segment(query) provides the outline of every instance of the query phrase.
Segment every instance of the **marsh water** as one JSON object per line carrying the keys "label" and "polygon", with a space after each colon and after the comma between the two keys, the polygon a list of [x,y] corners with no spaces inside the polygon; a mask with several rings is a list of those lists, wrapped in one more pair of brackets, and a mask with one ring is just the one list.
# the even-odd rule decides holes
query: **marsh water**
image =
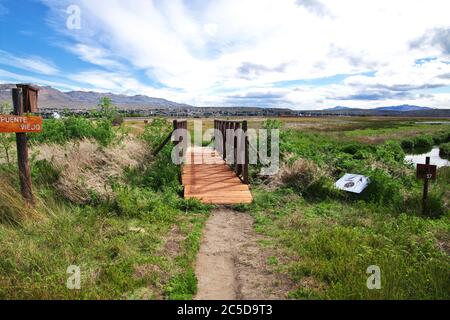
{"label": "marsh water", "polygon": [[425,153],[417,154],[407,154],[405,157],[405,161],[412,163],[415,165],[419,163],[425,163],[425,159],[426,157],[430,157],[430,162],[432,165],[436,165],[437,167],[450,166],[450,161],[447,159],[441,157],[439,151],[439,147],[433,147],[431,151]]}

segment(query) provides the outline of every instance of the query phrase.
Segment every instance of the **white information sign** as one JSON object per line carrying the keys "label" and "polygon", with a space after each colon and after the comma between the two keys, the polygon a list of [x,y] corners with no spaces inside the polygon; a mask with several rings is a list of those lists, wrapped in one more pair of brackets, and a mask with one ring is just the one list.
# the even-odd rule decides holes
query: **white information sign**
{"label": "white information sign", "polygon": [[367,187],[370,182],[369,178],[365,176],[356,174],[346,174],[336,182],[335,185],[338,189],[354,193],[360,193]]}

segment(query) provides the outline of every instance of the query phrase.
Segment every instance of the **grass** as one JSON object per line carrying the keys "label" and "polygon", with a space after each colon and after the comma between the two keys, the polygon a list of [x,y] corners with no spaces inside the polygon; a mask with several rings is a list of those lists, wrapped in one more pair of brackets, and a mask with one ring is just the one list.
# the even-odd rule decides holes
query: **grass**
{"label": "grass", "polygon": [[[254,191],[255,203],[243,209],[251,213],[256,222],[255,229],[269,237],[272,247],[283,250],[283,256],[288,258],[281,271],[289,276],[299,287],[290,293],[290,298],[303,299],[448,299],[450,295],[450,284],[448,268],[448,253],[439,248],[440,235],[449,233],[449,224],[444,220],[432,220],[405,214],[390,214],[382,208],[362,202],[348,203],[330,199],[318,202],[303,198],[287,187],[272,193],[260,188]],[[371,264],[381,267],[382,290],[369,290],[366,286],[367,275],[366,270]],[[273,257],[269,263],[276,261]]]}
{"label": "grass", "polygon": [[440,152],[443,156],[448,157],[450,157],[450,142],[446,142],[448,143],[444,143],[440,145]]}
{"label": "grass", "polygon": [[[40,223],[26,223],[19,228],[5,225],[0,227],[1,254],[3,258],[0,263],[0,298],[5,299],[121,299],[190,298],[195,292],[195,287],[185,288],[183,284],[192,272],[192,259],[198,247],[198,238],[193,231],[198,230],[207,216],[203,214],[172,212],[170,220],[138,218],[132,219],[124,217],[111,216],[109,211],[96,208],[75,209],[68,207],[56,209],[55,217]],[[164,249],[171,229],[183,224],[182,232],[190,236],[180,239],[180,251],[169,255]],[[80,265],[82,275],[81,290],[67,290],[66,285],[67,275],[66,270],[69,265]]]}
{"label": "grass", "polygon": [[[132,140],[124,140],[126,152],[118,142],[108,146],[96,145],[97,142],[84,140],[75,144],[58,141],[61,145],[47,145],[44,153],[32,158],[33,177],[37,202],[37,207],[28,209],[18,193],[17,168],[13,165],[0,165],[1,183],[0,200],[0,299],[191,299],[196,292],[196,280],[193,268],[200,241],[201,230],[210,208],[195,201],[182,199],[179,194],[178,168],[170,162],[170,148],[166,148],[155,159],[142,154],[143,150],[149,154],[159,131],[149,127],[146,135],[142,135],[142,142],[149,145],[148,149]],[[81,290],[70,290],[66,287],[67,269],[71,265],[78,265],[81,271]],[[111,177],[113,173],[114,178],[101,180],[108,192],[108,197],[100,197],[93,187],[101,176]],[[79,202],[73,194],[84,188],[90,189],[91,196]],[[63,184],[67,177],[84,177],[81,186],[73,188],[78,182]],[[164,126],[165,122],[159,122],[158,128]]]}
{"label": "grass", "polygon": [[[391,128],[385,128],[385,124],[367,129],[342,130],[341,126],[327,132],[289,128],[281,130],[281,148],[284,163],[278,175],[263,181],[253,176],[254,185],[253,192],[255,199],[253,204],[236,208],[250,213],[254,217],[256,230],[266,236],[273,247],[282,252],[281,256],[287,261],[276,270],[287,275],[298,287],[288,295],[295,299],[448,299],[450,295],[450,274],[448,270],[450,248],[450,190],[450,168],[443,168],[438,171],[438,181],[431,183],[427,216],[421,214],[421,183],[415,179],[413,167],[403,162],[404,154],[401,142],[406,136],[419,144],[432,143],[436,140],[447,139],[449,131],[438,126],[430,128],[414,125],[397,124]],[[361,195],[348,194],[334,189],[333,184],[344,172],[361,173],[370,177],[371,183]],[[381,270],[382,290],[369,290],[366,285],[368,275],[365,270],[372,265],[378,265]],[[367,141],[367,136],[376,137],[371,141]],[[273,264],[275,259],[267,262]]]}
{"label": "grass", "polygon": [[[194,266],[204,224],[211,207],[181,197],[178,167],[171,163],[169,145],[155,158],[150,153],[172,128],[169,119],[152,119],[150,123],[127,121],[120,127],[113,127],[108,109],[108,117],[100,115],[94,122],[74,117],[49,123],[47,136],[34,136],[32,158],[32,174],[38,205],[33,209],[19,200],[16,161],[0,161],[0,299],[191,299],[198,289]],[[253,204],[236,206],[237,210],[246,211],[254,217],[256,230],[266,236],[265,244],[283,254],[269,256],[266,262],[274,271],[287,275],[297,286],[288,296],[295,299],[450,299],[449,249],[450,245],[449,202],[450,169],[445,167],[438,171],[438,180],[431,183],[429,210],[424,217],[421,212],[421,183],[415,179],[413,166],[404,163],[405,149],[439,143],[445,153],[449,126],[416,124],[420,119],[355,117],[336,118],[283,118],[268,122],[261,118],[249,119],[249,128],[280,127],[282,166],[278,176],[263,180],[252,166],[252,190],[255,200]],[[362,195],[353,195],[336,190],[332,185],[345,171],[369,175],[372,182]],[[368,290],[366,268],[375,264],[381,268],[382,290]],[[66,289],[67,269],[71,264],[81,267],[81,290]],[[213,127],[213,119],[203,122],[203,130]]]}

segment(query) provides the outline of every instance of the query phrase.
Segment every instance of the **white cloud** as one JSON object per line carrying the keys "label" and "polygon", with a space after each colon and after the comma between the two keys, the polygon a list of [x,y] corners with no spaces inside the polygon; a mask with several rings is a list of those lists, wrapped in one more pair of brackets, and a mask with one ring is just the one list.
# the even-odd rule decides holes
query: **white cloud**
{"label": "white cloud", "polygon": [[208,24],[204,24],[203,29],[207,35],[211,36],[212,37],[216,35],[218,30],[218,28],[217,24],[211,23],[206,23]]}
{"label": "white cloud", "polygon": [[[428,85],[446,84],[445,80],[438,78],[441,73],[448,73],[448,67],[443,62],[447,57],[443,45],[410,46],[432,30],[448,30],[450,23],[448,17],[450,3],[446,0],[409,1],[405,0],[341,0],[246,0],[184,1],[180,0],[162,1],[140,0],[127,1],[113,0],[90,0],[68,1],[43,0],[58,15],[67,5],[75,2],[81,6],[82,30],[75,32],[65,31],[77,44],[73,50],[81,59],[112,70],[125,62],[131,67],[129,71],[116,71],[103,79],[101,74],[89,72],[75,74],[72,79],[108,89],[129,92],[138,90],[151,91],[151,86],[133,76],[132,70],[146,74],[154,81],[164,84],[168,89],[152,91],[187,99],[183,102],[205,105],[211,103],[230,104],[230,96],[238,97],[272,87],[275,82],[282,81],[328,77],[340,74],[361,74],[369,71],[376,72],[374,77],[354,76],[339,85],[291,87],[277,103],[297,108],[330,107],[334,103],[368,106],[379,103],[402,103],[410,98],[428,104],[449,102],[445,97],[432,93],[427,102],[424,96],[412,91]],[[361,94],[373,92],[377,88],[385,88],[386,100],[336,100],[345,96],[362,97]],[[415,60],[435,55],[437,60],[416,67]],[[400,86],[410,95],[391,94]]]}
{"label": "white cloud", "polygon": [[54,65],[53,63],[46,60],[40,57],[32,56],[18,56],[2,50],[0,50],[0,64],[6,65],[25,70],[46,75],[56,75],[59,71]]}
{"label": "white cloud", "polygon": [[1,69],[0,70],[0,78],[3,83],[31,83],[43,86],[51,86],[58,89],[63,90],[80,90],[81,87],[71,84],[60,81],[51,81],[42,79],[42,78],[26,75],[16,73]]}
{"label": "white cloud", "polygon": [[[119,72],[113,72],[98,70],[90,70],[70,75],[69,79],[78,83],[83,86],[88,90],[100,92],[112,92],[117,94],[134,95],[141,94],[154,97],[162,97],[173,101],[182,103],[192,98],[191,95],[181,92],[175,90],[162,88],[158,89],[142,84],[130,75]],[[197,97],[198,100],[201,97]]]}
{"label": "white cloud", "polygon": [[111,54],[103,48],[91,46],[83,44],[75,44],[77,45],[67,47],[68,50],[74,53],[79,56],[79,58],[87,62],[107,68],[121,68],[122,66],[121,64],[112,58],[110,58]]}

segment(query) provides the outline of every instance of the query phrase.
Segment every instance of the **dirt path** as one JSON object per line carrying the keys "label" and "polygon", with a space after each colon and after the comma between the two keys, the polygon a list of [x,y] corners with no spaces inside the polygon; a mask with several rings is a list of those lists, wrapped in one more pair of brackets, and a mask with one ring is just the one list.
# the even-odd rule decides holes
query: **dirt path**
{"label": "dirt path", "polygon": [[271,253],[264,251],[257,241],[262,238],[253,231],[253,220],[248,214],[236,212],[228,209],[216,209],[207,222],[205,227],[202,241],[196,264],[196,274],[198,281],[198,292],[195,299],[199,300],[212,299],[222,299],[226,300],[241,299],[286,299],[286,292],[290,290],[288,281],[282,277],[269,271],[266,262]]}

